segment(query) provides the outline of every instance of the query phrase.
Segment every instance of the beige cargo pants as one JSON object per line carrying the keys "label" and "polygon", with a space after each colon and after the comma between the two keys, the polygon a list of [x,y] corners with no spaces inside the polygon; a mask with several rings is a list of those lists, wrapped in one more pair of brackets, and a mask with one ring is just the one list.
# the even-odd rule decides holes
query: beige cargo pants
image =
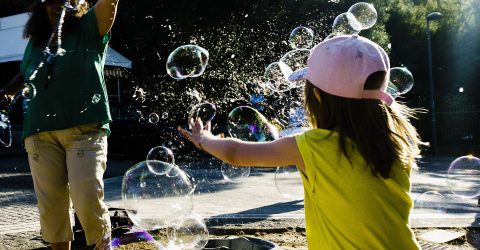
{"label": "beige cargo pants", "polygon": [[53,243],[65,242],[73,240],[73,235],[71,221],[71,202],[83,227],[88,245],[92,245],[103,238],[110,230],[110,220],[107,207],[103,201],[104,197],[104,190],[103,175],[106,169],[107,153],[107,139],[105,133],[96,123],[92,123],[62,130],[41,132],[25,138],[25,147],[27,152],[40,214],[40,221],[43,239],[48,242]]}

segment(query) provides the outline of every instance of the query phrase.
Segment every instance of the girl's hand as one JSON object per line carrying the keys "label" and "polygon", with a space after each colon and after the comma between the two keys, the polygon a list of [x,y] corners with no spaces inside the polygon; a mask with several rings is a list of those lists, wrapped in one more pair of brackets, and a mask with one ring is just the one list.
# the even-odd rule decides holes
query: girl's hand
{"label": "girl's hand", "polygon": [[216,137],[211,134],[211,123],[209,120],[204,127],[202,120],[198,117],[195,121],[193,118],[189,118],[189,124],[192,130],[191,132],[188,131],[180,127],[176,129],[185,137],[192,142],[195,146],[201,150],[203,150],[202,145],[203,140],[214,137]]}

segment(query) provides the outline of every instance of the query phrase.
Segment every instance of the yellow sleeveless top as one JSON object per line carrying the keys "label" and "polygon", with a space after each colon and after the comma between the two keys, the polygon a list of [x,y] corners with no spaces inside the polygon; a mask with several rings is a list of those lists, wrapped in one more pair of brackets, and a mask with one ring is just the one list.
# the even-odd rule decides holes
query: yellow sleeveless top
{"label": "yellow sleeveless top", "polygon": [[352,151],[348,160],[343,154],[339,155],[338,136],[336,132],[320,129],[313,129],[295,137],[298,148],[303,158],[306,170],[302,176],[305,193],[305,204],[306,230],[309,249],[315,250],[332,249],[421,249],[409,225],[409,214],[412,207],[412,201],[409,195],[410,189],[410,166],[406,167],[397,162],[393,167],[389,178],[385,179],[373,175],[370,169],[366,167],[362,155],[357,151]]}

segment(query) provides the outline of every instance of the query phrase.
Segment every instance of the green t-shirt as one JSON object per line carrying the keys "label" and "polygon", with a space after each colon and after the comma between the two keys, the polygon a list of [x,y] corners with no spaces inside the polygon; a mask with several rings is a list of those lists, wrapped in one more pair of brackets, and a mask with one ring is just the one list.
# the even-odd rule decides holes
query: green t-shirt
{"label": "green t-shirt", "polygon": [[[66,34],[62,39],[61,47],[67,51],[63,56],[57,56],[53,64],[46,63],[44,53],[45,45],[35,46],[31,38],[26,48],[20,68],[20,73],[27,81],[43,59],[45,65],[40,68],[32,82],[36,89],[36,96],[29,101],[27,111],[24,119],[23,138],[42,131],[51,131],[65,129],[88,123],[99,122],[109,135],[110,131],[108,124],[112,121],[110,113],[104,75],[104,67],[109,38],[109,34],[102,37],[98,34],[97,22],[95,13],[92,8],[82,19],[77,31]],[[51,76],[48,80],[49,71]]]}
{"label": "green t-shirt", "polygon": [[348,159],[343,155],[338,156],[338,133],[320,129],[313,129],[295,137],[298,148],[302,156],[305,166],[305,173],[302,177],[305,193],[305,211],[308,249],[421,249],[409,225],[409,215],[412,208],[412,200],[409,195],[410,189],[410,166],[403,166],[397,161],[392,167],[390,178],[386,179],[373,175],[370,169],[366,167],[363,156],[356,150],[351,151]]}

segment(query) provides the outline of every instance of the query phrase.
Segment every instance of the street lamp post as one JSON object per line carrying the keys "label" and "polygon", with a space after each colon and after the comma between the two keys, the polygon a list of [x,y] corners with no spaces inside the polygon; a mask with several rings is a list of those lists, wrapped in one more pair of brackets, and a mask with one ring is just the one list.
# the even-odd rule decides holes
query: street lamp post
{"label": "street lamp post", "polygon": [[431,12],[426,17],[426,30],[428,49],[428,65],[429,83],[430,97],[431,115],[432,137],[432,146],[434,151],[434,155],[437,155],[438,151],[437,144],[436,117],[434,94],[433,76],[432,67],[432,58],[431,45],[430,30],[429,25],[430,27],[430,21],[439,20],[443,15],[439,12]]}

